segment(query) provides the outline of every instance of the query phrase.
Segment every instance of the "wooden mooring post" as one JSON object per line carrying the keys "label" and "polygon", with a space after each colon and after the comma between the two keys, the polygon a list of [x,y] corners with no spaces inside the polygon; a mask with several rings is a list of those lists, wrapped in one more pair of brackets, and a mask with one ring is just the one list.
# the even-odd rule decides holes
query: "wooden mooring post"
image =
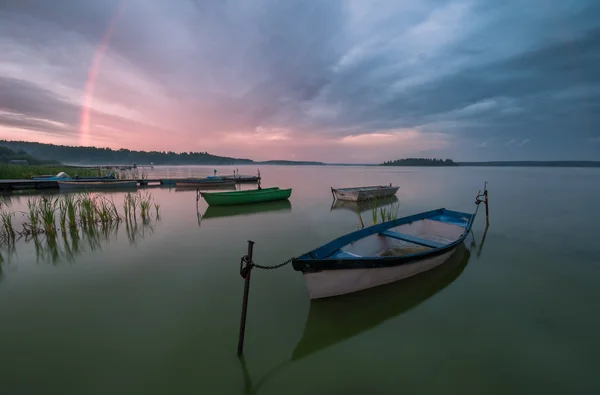
{"label": "wooden mooring post", "polygon": [[238,357],[242,357],[243,351],[246,319],[251,274],[251,270],[253,266],[253,247],[255,243],[254,241],[248,240],[248,247],[247,256],[242,257],[240,265],[240,274],[245,280],[243,297],[241,318],[237,352]]}
{"label": "wooden mooring post", "polygon": [[489,206],[488,201],[489,203],[488,197],[487,182],[486,180],[484,188],[484,192],[486,211],[486,226],[489,226]]}

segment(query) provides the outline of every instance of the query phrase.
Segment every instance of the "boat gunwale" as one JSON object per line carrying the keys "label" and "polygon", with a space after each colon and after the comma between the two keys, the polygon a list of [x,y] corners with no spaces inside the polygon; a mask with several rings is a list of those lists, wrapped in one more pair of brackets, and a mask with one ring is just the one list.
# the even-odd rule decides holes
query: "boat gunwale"
{"label": "boat gunwale", "polygon": [[[358,269],[392,267],[415,262],[425,258],[440,255],[456,247],[463,242],[470,231],[475,218],[475,214],[454,211],[442,208],[420,213],[379,224],[343,235],[292,260],[292,265],[295,271],[312,272],[327,270]],[[454,241],[441,247],[402,256],[370,256],[351,258],[328,258],[344,246],[352,242],[394,227],[430,218],[441,214],[449,214],[454,217],[467,216],[469,219],[461,236]],[[320,251],[324,251],[319,255],[324,255],[323,259],[314,256]]]}
{"label": "boat gunwale", "polygon": [[272,187],[268,188],[256,189],[236,191],[214,192],[199,192],[202,196],[206,195],[213,196],[242,196],[247,193],[248,194],[255,194],[259,192],[286,192],[291,190],[292,188],[285,189],[281,189],[278,187]]}
{"label": "boat gunwale", "polygon": [[334,188],[330,188],[335,192],[339,191],[350,192],[362,192],[374,190],[372,191],[378,191],[388,189],[394,189],[398,190],[401,186],[394,186],[386,185],[384,186],[381,185],[377,186],[372,186],[356,187]]}

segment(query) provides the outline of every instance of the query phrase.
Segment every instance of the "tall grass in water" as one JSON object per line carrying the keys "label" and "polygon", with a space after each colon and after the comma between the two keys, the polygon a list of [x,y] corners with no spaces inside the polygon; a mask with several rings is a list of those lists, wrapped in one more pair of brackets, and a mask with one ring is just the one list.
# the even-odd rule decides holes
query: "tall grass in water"
{"label": "tall grass in water", "polygon": [[64,196],[63,201],[66,209],[68,224],[69,229],[72,230],[76,229],[77,225],[77,210],[78,202],[72,194],[68,194]]}
{"label": "tall grass in water", "polygon": [[35,198],[29,199],[28,198],[27,205],[29,210],[28,214],[28,218],[32,233],[37,233],[37,226],[39,221],[38,200],[38,199],[34,197]]}
{"label": "tall grass in water", "polygon": [[15,236],[15,231],[13,225],[12,220],[14,216],[14,213],[0,209],[0,215],[2,234],[8,241],[14,240]]}
{"label": "tall grass in water", "polygon": [[49,236],[55,236],[59,225],[63,237],[68,232],[77,232],[79,227],[89,230],[99,224],[102,226],[103,231],[108,231],[118,226],[121,221],[126,221],[137,224],[138,212],[144,222],[148,222],[152,216],[152,211],[156,211],[156,219],[159,217],[159,204],[154,202],[151,193],[145,193],[129,193],[124,197],[123,216],[114,201],[102,196],[94,196],[90,194],[80,196],[69,194],[58,197],[45,196],[29,198],[27,202],[28,210],[24,213],[26,219],[22,223],[22,232],[14,228],[13,219],[16,214],[0,203],[0,242],[12,239],[17,235],[28,237],[43,234]]}
{"label": "tall grass in water", "polygon": [[86,227],[95,224],[96,214],[95,203],[94,199],[90,194],[79,199],[79,209],[80,219],[82,226]]}
{"label": "tall grass in water", "polygon": [[137,195],[139,207],[140,207],[141,215],[142,219],[146,219],[149,215],[150,207],[151,207],[152,197],[147,191],[145,194],[139,194]]}
{"label": "tall grass in water", "polygon": [[398,212],[400,207],[400,203],[396,203],[389,205],[382,204],[382,201],[377,198],[372,198],[368,200],[371,211],[372,220],[373,224],[377,224],[380,220],[381,223],[397,219],[398,217]]}
{"label": "tall grass in water", "polygon": [[56,207],[58,202],[58,198],[52,199],[54,198],[44,197],[40,200],[39,209],[40,217],[45,233],[52,235],[56,234],[56,217],[55,219]]}

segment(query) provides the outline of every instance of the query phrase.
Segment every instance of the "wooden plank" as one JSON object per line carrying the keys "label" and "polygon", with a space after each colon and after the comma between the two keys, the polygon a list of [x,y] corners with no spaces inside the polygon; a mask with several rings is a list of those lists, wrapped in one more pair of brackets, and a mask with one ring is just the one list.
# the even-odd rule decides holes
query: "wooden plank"
{"label": "wooden plank", "polygon": [[388,230],[378,233],[383,236],[405,241],[415,244],[427,247],[434,248],[440,248],[446,245],[437,242],[416,237]]}

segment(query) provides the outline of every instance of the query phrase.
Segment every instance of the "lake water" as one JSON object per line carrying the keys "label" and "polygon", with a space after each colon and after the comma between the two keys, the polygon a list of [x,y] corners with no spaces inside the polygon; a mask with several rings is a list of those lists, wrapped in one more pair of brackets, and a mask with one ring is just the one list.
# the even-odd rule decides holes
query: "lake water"
{"label": "lake water", "polygon": [[[211,213],[202,199],[196,203],[196,192],[162,188],[147,189],[160,204],[160,219],[137,229],[124,228],[91,237],[82,236],[76,246],[58,241],[55,247],[20,240],[12,252],[3,247],[0,277],[0,386],[2,394],[400,394],[530,394],[599,394],[600,382],[597,378],[600,322],[596,307],[600,294],[600,216],[595,206],[600,200],[600,173],[599,169],[510,168],[261,167],[262,186],[293,187],[289,204],[275,204],[270,211],[224,216],[218,210]],[[331,186],[398,184],[399,217],[442,207],[473,213],[475,195],[489,181],[490,225],[484,237],[485,221],[483,205],[463,249],[439,269],[408,280],[356,294],[310,303],[301,274],[289,265],[273,271],[253,270],[243,361],[236,356],[243,284],[239,271],[240,257],[246,253],[248,239],[255,241],[254,260],[263,265],[275,265],[356,229],[359,216],[349,209],[332,207]],[[148,177],[211,175],[212,167],[156,167]],[[27,195],[14,195],[6,201],[15,210],[26,210]],[[239,174],[256,174],[256,167],[239,166]],[[366,226],[371,224],[371,212],[361,213]],[[123,201],[123,192],[111,194],[117,204]],[[231,174],[233,167],[218,167],[218,172]]]}

